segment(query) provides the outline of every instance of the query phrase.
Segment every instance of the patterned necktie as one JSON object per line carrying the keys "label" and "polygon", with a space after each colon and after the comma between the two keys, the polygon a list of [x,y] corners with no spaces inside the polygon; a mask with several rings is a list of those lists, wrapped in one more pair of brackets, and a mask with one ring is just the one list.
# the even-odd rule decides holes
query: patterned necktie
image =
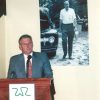
{"label": "patterned necktie", "polygon": [[31,55],[29,55],[27,61],[27,78],[32,78],[32,64],[30,60],[32,58]]}

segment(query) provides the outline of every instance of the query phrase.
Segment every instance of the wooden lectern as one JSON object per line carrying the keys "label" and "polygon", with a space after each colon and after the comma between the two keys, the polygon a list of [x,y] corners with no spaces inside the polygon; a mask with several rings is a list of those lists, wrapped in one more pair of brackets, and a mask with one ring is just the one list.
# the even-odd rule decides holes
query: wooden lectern
{"label": "wooden lectern", "polygon": [[9,100],[9,84],[25,84],[23,83],[27,84],[30,83],[28,84],[33,84],[31,83],[35,84],[35,100],[50,100],[50,89],[51,79],[45,78],[41,78],[37,79],[31,78],[28,79],[26,78],[22,79],[0,79],[0,100]]}

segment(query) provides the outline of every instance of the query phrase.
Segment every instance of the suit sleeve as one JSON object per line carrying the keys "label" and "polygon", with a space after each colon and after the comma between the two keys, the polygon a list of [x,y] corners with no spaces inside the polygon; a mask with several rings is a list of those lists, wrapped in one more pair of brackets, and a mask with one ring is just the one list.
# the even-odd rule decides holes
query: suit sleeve
{"label": "suit sleeve", "polygon": [[50,87],[51,99],[54,100],[54,94],[56,93],[54,83],[53,77],[53,73],[51,67],[49,60],[46,54],[45,53],[43,58],[44,62],[44,71],[45,77],[49,77],[52,78]]}
{"label": "suit sleeve", "polygon": [[13,78],[12,75],[13,74],[15,73],[14,62],[13,56],[12,58],[10,58],[9,66],[7,76],[7,78]]}
{"label": "suit sleeve", "polygon": [[43,69],[44,77],[48,78],[52,78],[53,76],[53,72],[52,71],[50,62],[46,54],[44,52],[43,55],[42,59],[44,63],[43,64]]}

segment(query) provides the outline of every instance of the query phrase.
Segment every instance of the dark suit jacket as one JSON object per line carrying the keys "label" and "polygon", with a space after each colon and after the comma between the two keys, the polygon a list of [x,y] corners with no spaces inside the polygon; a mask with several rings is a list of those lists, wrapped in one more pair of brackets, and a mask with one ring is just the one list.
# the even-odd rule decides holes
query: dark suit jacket
{"label": "dark suit jacket", "polygon": [[[32,76],[34,78],[44,78],[42,77],[52,78],[53,76],[53,75],[50,63],[45,53],[33,52],[32,59],[32,73],[33,71]],[[23,54],[19,54],[17,55],[16,55],[12,57],[11,57],[9,65],[8,76],[8,78],[11,78],[12,72],[17,75],[15,76],[18,78],[26,78],[25,63],[24,59],[24,55]]]}
{"label": "dark suit jacket", "polygon": [[[32,78],[53,78],[53,74],[49,60],[45,53],[33,52],[32,59],[32,73],[33,71],[32,76]],[[22,54],[17,54],[19,55],[12,56],[9,63],[8,75],[7,78],[26,78],[25,63],[24,59],[24,55]],[[51,92],[51,96],[52,100],[54,100],[55,89],[53,80],[52,79],[50,88]]]}

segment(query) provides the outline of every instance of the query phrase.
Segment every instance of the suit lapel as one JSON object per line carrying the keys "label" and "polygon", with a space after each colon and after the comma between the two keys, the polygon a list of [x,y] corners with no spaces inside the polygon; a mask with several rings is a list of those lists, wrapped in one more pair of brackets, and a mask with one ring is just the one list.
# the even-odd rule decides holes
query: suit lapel
{"label": "suit lapel", "polygon": [[34,54],[33,52],[32,59],[32,67],[34,67],[36,63],[36,59]]}
{"label": "suit lapel", "polygon": [[23,54],[21,54],[19,58],[19,67],[21,68],[19,68],[22,73],[23,76],[27,75],[26,74],[25,67],[25,62]]}
{"label": "suit lapel", "polygon": [[35,53],[33,53],[32,58],[32,67],[33,77],[36,77],[38,73],[39,68],[40,66],[39,67],[40,61],[39,62],[38,58]]}

